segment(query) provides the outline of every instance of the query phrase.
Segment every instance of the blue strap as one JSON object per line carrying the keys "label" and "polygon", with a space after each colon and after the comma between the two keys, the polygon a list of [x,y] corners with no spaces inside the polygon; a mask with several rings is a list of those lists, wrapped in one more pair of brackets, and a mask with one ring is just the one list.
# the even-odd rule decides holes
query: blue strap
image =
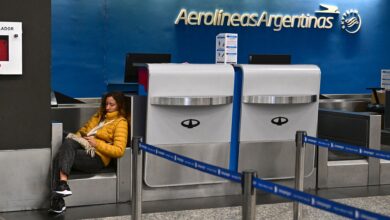
{"label": "blue strap", "polygon": [[378,150],[366,148],[359,147],[350,145],[332,142],[322,139],[308,136],[304,136],[304,142],[310,144],[316,145],[322,147],[328,148],[332,150],[337,150],[365,156],[378,158],[383,159],[390,160],[390,153]]}
{"label": "blue strap", "polygon": [[390,219],[390,217],[385,216],[358,208],[352,207],[339,203],[319,197],[314,195],[309,194],[293,189],[257,178],[253,178],[253,186],[258,189],[298,202],[317,208],[340,215],[346,217],[353,219],[369,219],[371,220]]}
{"label": "blue strap", "polygon": [[143,143],[140,143],[140,149],[141,149],[147,152],[169,160],[197,170],[208,173],[212,175],[221,177],[225,179],[232,180],[230,181],[241,183],[241,174],[237,172],[231,171],[227,169],[219,167],[209,164],[196,160],[177,154],[171,152],[160,148],[155,147],[151,145]]}
{"label": "blue strap", "polygon": [[[390,220],[390,217],[388,217],[375,213],[361,209],[352,207],[316,196],[293,189],[257,178],[253,178],[252,185],[256,188],[291,200],[300,202],[304,204],[330,212],[353,219],[376,220],[383,220],[387,219]],[[227,169],[212,165],[177,154],[171,152],[145,143],[140,143],[140,149],[152,154],[182,165],[204,172],[230,180],[234,182],[241,183],[242,179],[242,174],[237,172],[233,172]]]}

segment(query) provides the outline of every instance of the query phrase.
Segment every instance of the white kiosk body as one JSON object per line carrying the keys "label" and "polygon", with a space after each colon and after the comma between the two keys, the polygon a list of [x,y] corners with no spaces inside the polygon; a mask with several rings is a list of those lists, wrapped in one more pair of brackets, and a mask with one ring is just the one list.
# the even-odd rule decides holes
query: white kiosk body
{"label": "white kiosk body", "polygon": [[[320,70],[317,66],[311,65],[239,65],[242,71],[243,77],[241,108],[240,136],[238,167],[239,172],[248,169],[255,169],[260,178],[275,180],[285,180],[294,178],[295,156],[295,133],[299,130],[307,131],[308,135],[316,136],[317,132],[320,80]],[[315,158],[315,147],[306,147],[305,158],[305,177],[316,175],[314,166]]]}
{"label": "white kiosk body", "polygon": [[[146,133],[146,143],[198,160],[218,166],[228,168],[229,164],[230,141],[232,118],[232,103],[234,80],[234,70],[231,65],[217,64],[147,64],[149,76]],[[223,182],[223,179],[209,175],[155,156],[147,154],[145,160],[145,172],[144,179],[146,184],[150,187],[179,186]]]}

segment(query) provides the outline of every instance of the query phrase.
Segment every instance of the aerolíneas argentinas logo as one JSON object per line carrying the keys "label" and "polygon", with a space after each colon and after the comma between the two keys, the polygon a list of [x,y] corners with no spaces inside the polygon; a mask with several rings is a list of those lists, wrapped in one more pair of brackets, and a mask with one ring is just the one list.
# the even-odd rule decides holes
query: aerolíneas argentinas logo
{"label": "aerol\u00edneas argentinas logo", "polygon": [[[324,4],[320,4],[320,10],[315,11],[314,15],[309,13],[304,13],[292,15],[274,14],[264,11],[260,13],[252,12],[254,13],[233,13],[227,12],[222,9],[215,9],[215,11],[188,11],[185,8],[180,10],[175,20],[175,25],[182,24],[192,26],[198,26],[202,25],[209,26],[221,26],[244,27],[259,27],[272,28],[275,32],[280,31],[283,29],[289,29],[293,28],[300,29],[332,29],[340,12],[338,7]],[[361,22],[361,18],[357,10],[349,10],[344,13],[341,23],[343,29],[349,33],[355,33],[359,31]]]}

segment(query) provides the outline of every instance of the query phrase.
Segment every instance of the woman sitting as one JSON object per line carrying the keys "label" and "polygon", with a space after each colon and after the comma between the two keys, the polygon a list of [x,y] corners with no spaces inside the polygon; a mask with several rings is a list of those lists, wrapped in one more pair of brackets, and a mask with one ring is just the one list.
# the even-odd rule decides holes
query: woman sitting
{"label": "woman sitting", "polygon": [[124,155],[128,137],[128,112],[126,107],[125,98],[123,94],[119,92],[106,93],[102,98],[100,109],[90,119],[76,134],[70,134],[66,137],[53,161],[52,180],[52,188],[54,192],[51,198],[51,203],[49,211],[56,214],[62,213],[66,208],[63,197],[73,195],[67,182],[72,169],[90,173],[101,170],[109,164],[112,158],[118,158]]}

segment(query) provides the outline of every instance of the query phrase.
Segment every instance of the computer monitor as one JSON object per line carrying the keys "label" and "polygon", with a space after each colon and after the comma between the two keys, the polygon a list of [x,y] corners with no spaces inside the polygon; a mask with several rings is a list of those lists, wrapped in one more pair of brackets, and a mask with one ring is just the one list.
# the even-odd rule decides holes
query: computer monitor
{"label": "computer monitor", "polygon": [[277,55],[261,54],[258,54],[254,55],[250,55],[249,58],[249,64],[291,64],[291,55]]}
{"label": "computer monitor", "polygon": [[134,66],[135,63],[170,63],[171,61],[171,55],[169,54],[162,54],[142,53],[129,53],[126,55],[125,68],[125,76],[124,81],[127,82],[134,82],[134,83],[138,82],[138,76],[137,67]]}

